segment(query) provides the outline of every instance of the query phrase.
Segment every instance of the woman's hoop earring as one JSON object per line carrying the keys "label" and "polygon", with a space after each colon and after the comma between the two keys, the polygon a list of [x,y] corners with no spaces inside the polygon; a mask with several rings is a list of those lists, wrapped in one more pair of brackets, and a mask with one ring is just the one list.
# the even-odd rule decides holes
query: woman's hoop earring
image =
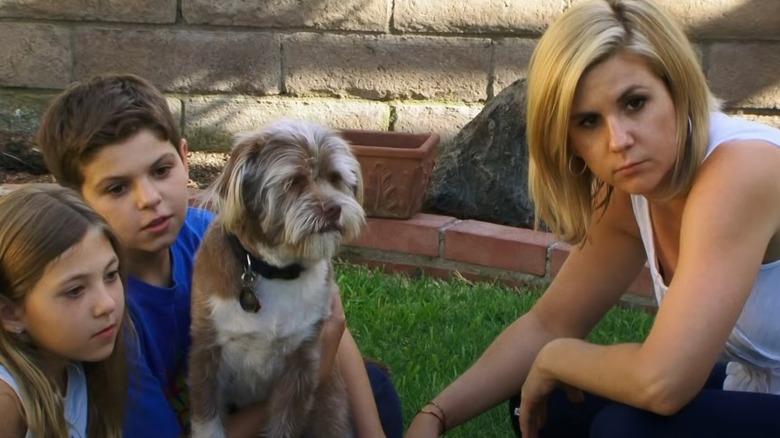
{"label": "woman's hoop earring", "polygon": [[571,155],[568,160],[568,169],[571,175],[575,177],[580,177],[584,174],[587,169],[587,165],[583,160],[583,165],[581,170],[578,172],[574,172],[572,168],[572,162],[574,157],[575,156]]}
{"label": "woman's hoop earring", "polygon": [[692,125],[692,121],[690,116],[689,115],[687,119],[688,123],[687,140],[687,141],[691,142],[693,132],[691,131],[693,130]]}

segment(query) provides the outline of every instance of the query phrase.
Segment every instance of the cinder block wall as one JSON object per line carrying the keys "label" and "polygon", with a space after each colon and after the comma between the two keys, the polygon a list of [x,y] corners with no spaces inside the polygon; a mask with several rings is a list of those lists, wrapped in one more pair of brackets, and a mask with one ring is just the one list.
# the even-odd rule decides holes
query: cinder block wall
{"label": "cinder block wall", "polygon": [[[31,133],[37,128],[39,115],[50,98],[72,81],[111,71],[132,72],[150,79],[169,95],[193,150],[225,150],[233,132],[255,128],[269,120],[285,116],[308,118],[337,127],[409,131],[436,131],[442,135],[444,146],[481,108],[485,101],[523,74],[536,40],[549,23],[575,0],[289,0],[263,1],[229,0],[0,0],[0,131]],[[714,91],[727,102],[728,109],[780,126],[780,0],[657,0],[683,23],[700,50],[703,66]]]}

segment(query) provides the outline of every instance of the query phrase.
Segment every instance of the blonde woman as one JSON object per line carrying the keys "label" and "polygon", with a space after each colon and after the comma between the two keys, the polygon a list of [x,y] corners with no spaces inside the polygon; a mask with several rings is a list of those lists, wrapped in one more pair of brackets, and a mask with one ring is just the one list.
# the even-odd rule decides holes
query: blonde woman
{"label": "blonde woman", "polygon": [[100,216],[87,207],[75,192],[62,188],[29,186],[0,197],[0,318],[2,322],[0,333],[0,437],[71,438],[120,438],[127,381],[125,346],[128,319],[124,311],[124,292],[122,271],[116,239]]}
{"label": "blonde woman", "polygon": [[[780,272],[780,130],[722,114],[698,64],[694,50],[679,27],[650,0],[593,0],[574,4],[543,35],[532,58],[528,78],[528,138],[531,158],[529,183],[537,215],[557,236],[575,245],[564,266],[535,307],[507,328],[470,369],[420,410],[407,431],[407,438],[435,437],[513,396],[509,409],[516,433],[525,437],[780,437]],[[617,301],[646,262],[651,270],[659,309],[650,333],[643,343],[600,346],[582,340]]]}

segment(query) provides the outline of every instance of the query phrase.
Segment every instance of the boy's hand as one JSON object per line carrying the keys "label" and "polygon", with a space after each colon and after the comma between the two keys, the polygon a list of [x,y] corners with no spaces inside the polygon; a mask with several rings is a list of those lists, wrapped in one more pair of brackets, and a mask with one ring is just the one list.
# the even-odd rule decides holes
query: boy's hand
{"label": "boy's hand", "polygon": [[342,304],[338,287],[334,285],[332,293],[333,297],[331,305],[331,316],[324,322],[320,337],[321,358],[320,365],[320,382],[330,378],[334,366],[339,345],[346,327],[346,319]]}

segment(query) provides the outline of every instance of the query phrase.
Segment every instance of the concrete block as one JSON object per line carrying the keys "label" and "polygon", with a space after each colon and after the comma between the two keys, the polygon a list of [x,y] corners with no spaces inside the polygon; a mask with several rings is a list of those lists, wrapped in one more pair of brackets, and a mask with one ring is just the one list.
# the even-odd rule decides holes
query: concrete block
{"label": "concrete block", "polygon": [[258,129],[270,121],[282,118],[293,118],[310,120],[334,128],[345,128],[379,130],[387,130],[389,121],[389,107],[379,103],[342,101],[321,99],[297,100],[273,98],[259,99],[232,97],[196,97],[185,100],[185,128],[184,133],[192,150],[213,151],[228,151],[232,146],[235,133]]}
{"label": "concrete block", "polygon": [[352,35],[323,35],[308,33],[298,33],[283,40],[284,81],[288,92],[294,95],[352,96],[374,100],[395,99],[427,99],[475,102],[485,99],[490,56],[490,40],[477,38],[410,37]]}
{"label": "concrete block", "polygon": [[780,43],[756,43],[726,42],[713,44],[710,49],[710,63],[708,71],[709,81],[715,94],[726,101],[727,106],[739,108],[765,108],[780,109]]}
{"label": "concrete block", "polygon": [[151,81],[163,90],[187,93],[200,92],[228,92],[254,94],[278,94],[280,70],[280,44],[276,35],[262,32],[222,32],[158,29],[131,30],[114,28],[83,28],[76,31],[74,41],[74,52],[75,60],[74,73],[77,79],[84,79],[99,73],[120,71],[137,74]]}
{"label": "concrete block", "polygon": [[177,0],[101,0],[97,1],[73,0],[32,1],[28,0],[3,0],[0,4],[0,17],[11,18],[51,19],[60,20],[88,20],[114,22],[153,23],[175,23]]}
{"label": "concrete block", "polygon": [[394,11],[394,28],[403,32],[471,33],[491,32],[507,32],[515,34],[540,34],[556,16],[564,10],[568,1],[562,0],[513,1],[497,0],[439,1],[396,0]]}
{"label": "concrete block", "polygon": [[66,28],[54,25],[0,22],[0,60],[0,86],[48,88],[61,88],[67,85],[70,79],[70,69],[71,49],[69,39],[70,32]]}
{"label": "concrete block", "polygon": [[439,151],[447,147],[463,126],[469,122],[482,110],[482,106],[478,104],[469,106],[463,105],[409,104],[395,104],[396,118],[394,126],[394,131],[413,132],[434,132],[440,134]]}
{"label": "concrete block", "polygon": [[536,45],[536,40],[532,39],[510,38],[498,40],[494,42],[494,70],[493,93],[494,96],[498,94],[505,88],[517,80],[526,77],[531,56]]}
{"label": "concrete block", "polygon": [[780,27],[779,23],[780,11],[780,2],[773,0],[656,0],[657,4],[672,14],[684,28],[688,34],[697,38],[728,39],[780,39]]}
{"label": "concrete block", "polygon": [[307,28],[333,30],[374,31],[383,31],[387,29],[389,20],[389,10],[386,0],[327,0],[303,2],[299,0],[282,0],[259,2],[248,2],[244,0],[182,0],[182,11],[184,19],[187,23],[238,26],[250,26],[268,28]]}

